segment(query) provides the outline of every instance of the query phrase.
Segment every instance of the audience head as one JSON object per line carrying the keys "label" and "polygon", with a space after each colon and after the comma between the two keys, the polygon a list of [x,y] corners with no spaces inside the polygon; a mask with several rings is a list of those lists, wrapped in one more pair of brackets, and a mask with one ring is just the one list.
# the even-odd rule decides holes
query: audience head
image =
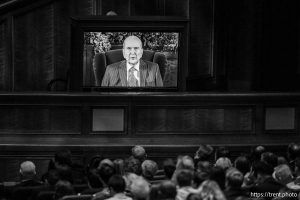
{"label": "audience head", "polygon": [[105,183],[108,183],[108,181],[113,174],[114,176],[115,172],[114,163],[109,159],[103,159],[99,164],[98,168],[97,169],[100,176]]}
{"label": "audience head", "polygon": [[66,165],[71,166],[72,164],[72,158],[71,158],[72,156],[70,151],[68,150],[63,150],[56,152],[54,157],[55,163],[57,163],[59,165]]}
{"label": "audience head", "polygon": [[238,170],[235,168],[231,168],[226,171],[226,184],[225,182],[226,188],[240,188],[242,186],[244,177],[242,173]]}
{"label": "audience head", "polygon": [[164,200],[171,199],[169,200],[174,199],[175,199],[176,195],[177,195],[177,191],[175,183],[171,181],[167,180],[168,181],[164,181],[160,183],[160,199]]}
{"label": "audience head", "polygon": [[190,170],[181,170],[177,175],[176,179],[179,187],[191,186],[193,182],[193,172]]}
{"label": "audience head", "polygon": [[134,197],[135,200],[146,200],[150,192],[150,189],[149,184],[144,178],[140,177],[139,177],[131,184],[130,189],[131,193]]}
{"label": "audience head", "polygon": [[228,168],[232,167],[232,164],[229,158],[225,157],[222,157],[218,158],[218,159],[215,164],[215,166],[217,166],[223,169],[224,170],[228,169]]}
{"label": "audience head", "polygon": [[213,148],[213,147],[209,145],[205,145],[201,144],[195,154],[194,158],[196,163],[199,161],[209,161],[211,158],[213,154],[214,149]]}
{"label": "audience head", "polygon": [[171,179],[176,168],[175,164],[173,160],[174,159],[169,158],[165,160],[164,159],[163,166],[164,172],[166,177],[169,179]]}
{"label": "audience head", "polygon": [[142,163],[141,168],[142,166],[142,175],[146,178],[150,180],[153,179],[153,178],[156,173],[158,169],[158,166],[156,162],[152,160],[146,160]]}
{"label": "audience head", "polygon": [[290,162],[296,159],[296,158],[300,158],[300,144],[292,143],[291,142],[288,146],[287,153],[288,159]]}
{"label": "audience head", "polygon": [[261,158],[261,154],[265,152],[266,150],[264,146],[260,145],[258,146],[257,146],[253,149],[251,154],[252,160],[252,162],[259,161]]}
{"label": "audience head", "polygon": [[139,162],[143,162],[146,158],[147,157],[146,150],[145,151],[144,147],[140,146],[135,146],[131,149],[131,153],[133,157],[139,160],[141,161]]}
{"label": "audience head", "polygon": [[292,182],[293,178],[292,172],[289,167],[288,165],[284,164],[280,165],[279,165],[274,168],[274,171],[272,175],[275,180],[280,183],[284,185],[285,185],[290,182]]}
{"label": "audience head", "polygon": [[273,172],[273,167],[266,163],[261,161],[258,161],[254,163],[253,166],[254,175],[257,179],[261,177],[263,178],[271,176]]}
{"label": "audience head", "polygon": [[53,199],[57,200],[67,195],[71,195],[75,194],[75,193],[74,189],[72,185],[69,181],[60,180],[56,183],[55,188],[55,195],[54,193],[55,198]]}
{"label": "audience head", "polygon": [[20,167],[20,171],[19,171],[22,177],[22,178],[26,179],[30,179],[34,178],[34,177],[36,174],[36,167],[34,163],[30,161],[26,161],[22,163],[21,163]]}
{"label": "audience head", "polygon": [[97,169],[100,163],[103,159],[103,157],[99,155],[95,155],[97,156],[93,156],[89,162],[88,166],[88,170],[91,169]]}
{"label": "audience head", "polygon": [[177,160],[176,169],[185,169],[194,170],[194,163],[193,159],[189,156],[185,155],[186,156],[179,156]]}
{"label": "audience head", "polygon": [[273,154],[275,153],[269,152],[265,152],[261,154],[261,161],[266,163],[273,167],[273,168],[277,166],[278,164],[278,159],[277,155]]}
{"label": "audience head", "polygon": [[118,193],[123,193],[125,190],[126,186],[124,178],[120,175],[115,175],[111,176],[108,182],[108,186],[111,191],[113,194]]}
{"label": "audience head", "polygon": [[284,156],[278,156],[278,165],[284,164],[288,164],[288,162]]}
{"label": "audience head", "polygon": [[199,189],[199,193],[203,200],[204,199],[222,200],[226,200],[225,196],[219,186],[218,183],[212,180],[205,180],[201,185]]}
{"label": "audience head", "polygon": [[224,146],[220,146],[222,147],[218,147],[215,152],[215,160],[216,160],[221,157],[228,157],[229,159],[230,155],[230,152],[228,148]]}
{"label": "audience head", "polygon": [[141,175],[142,173],[141,163],[138,159],[131,157],[127,158],[129,159],[125,159],[124,164],[124,172],[127,173],[134,173],[138,175]]}
{"label": "audience head", "polygon": [[234,162],[234,167],[236,168],[245,175],[246,173],[250,171],[250,163],[249,159],[245,156],[240,156],[236,158]]}

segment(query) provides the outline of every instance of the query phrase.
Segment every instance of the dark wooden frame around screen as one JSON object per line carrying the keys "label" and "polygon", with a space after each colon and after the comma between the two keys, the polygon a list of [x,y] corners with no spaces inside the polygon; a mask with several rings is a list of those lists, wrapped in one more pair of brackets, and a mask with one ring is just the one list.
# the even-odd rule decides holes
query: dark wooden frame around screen
{"label": "dark wooden frame around screen", "polygon": [[[189,39],[189,20],[184,18],[164,17],[120,17],[116,16],[104,17],[93,16],[89,17],[73,17],[71,25],[72,30],[71,31],[72,36],[71,39],[71,57],[70,80],[70,91],[79,91],[83,90],[83,60],[82,56],[83,52],[83,33],[89,31],[127,31],[131,32],[138,31],[161,32],[165,31],[172,32],[179,32],[179,37],[180,47],[178,57],[178,65],[177,88],[159,88],[158,91],[185,91],[186,87],[186,79],[188,71]],[[118,90],[127,92],[128,88],[110,88],[114,91]],[[138,88],[137,90],[151,91],[146,88]],[[101,87],[93,89],[99,89],[101,92]]]}

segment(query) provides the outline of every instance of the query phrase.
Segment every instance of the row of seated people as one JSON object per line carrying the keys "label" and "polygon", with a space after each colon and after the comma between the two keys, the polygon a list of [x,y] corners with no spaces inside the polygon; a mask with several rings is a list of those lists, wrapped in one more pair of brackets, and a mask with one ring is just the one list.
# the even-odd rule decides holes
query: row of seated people
{"label": "row of seated people", "polygon": [[[286,156],[279,156],[269,151],[263,146],[256,146],[249,155],[243,154],[231,160],[230,151],[224,147],[215,150],[211,145],[200,145],[193,158],[187,155],[178,156],[176,165],[173,159],[166,159],[163,165],[163,170],[159,170],[156,162],[147,158],[146,150],[141,146],[132,147],[132,155],[125,159],[117,159],[113,161],[107,158],[103,159],[99,156],[94,157],[88,165],[86,170],[72,162],[70,150],[62,151],[56,153],[53,161],[49,162],[49,168],[41,180],[35,180],[36,169],[34,163],[30,161],[23,162],[20,166],[21,182],[13,187],[2,189],[1,200],[73,200],[77,199],[84,200],[165,200],[227,200],[262,199],[297,199],[300,191],[300,144],[291,143],[288,147]],[[77,185],[85,181],[88,183]]]}

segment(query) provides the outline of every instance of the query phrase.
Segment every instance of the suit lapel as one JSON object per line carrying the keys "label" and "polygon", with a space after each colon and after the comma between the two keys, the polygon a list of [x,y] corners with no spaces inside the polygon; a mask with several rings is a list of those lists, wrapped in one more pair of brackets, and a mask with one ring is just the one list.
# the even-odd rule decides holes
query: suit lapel
{"label": "suit lapel", "polygon": [[145,87],[145,82],[147,74],[147,67],[146,63],[142,60],[140,60],[140,85],[141,87]]}
{"label": "suit lapel", "polygon": [[128,86],[127,85],[127,77],[126,70],[127,72],[126,67],[126,62],[124,61],[122,61],[119,67],[119,74],[121,82],[121,85],[124,87]]}

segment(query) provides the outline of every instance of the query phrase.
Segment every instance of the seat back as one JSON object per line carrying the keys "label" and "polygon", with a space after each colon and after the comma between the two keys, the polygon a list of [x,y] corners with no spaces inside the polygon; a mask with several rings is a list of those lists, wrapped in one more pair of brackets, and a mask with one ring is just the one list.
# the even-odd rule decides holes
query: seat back
{"label": "seat back", "polygon": [[91,200],[93,196],[94,195],[68,195],[66,196],[65,196],[61,199],[64,200]]}
{"label": "seat back", "polygon": [[[124,60],[122,49],[114,49],[116,50],[111,50],[107,52],[103,53],[99,53],[95,55],[93,63],[93,67],[95,80],[95,84],[96,86],[100,86],[106,69],[106,66],[111,64],[114,63]],[[166,57],[163,53],[157,52],[150,50],[144,50],[143,53],[142,60],[153,62],[158,64],[160,71],[162,79],[164,78],[165,71],[167,63]]]}

